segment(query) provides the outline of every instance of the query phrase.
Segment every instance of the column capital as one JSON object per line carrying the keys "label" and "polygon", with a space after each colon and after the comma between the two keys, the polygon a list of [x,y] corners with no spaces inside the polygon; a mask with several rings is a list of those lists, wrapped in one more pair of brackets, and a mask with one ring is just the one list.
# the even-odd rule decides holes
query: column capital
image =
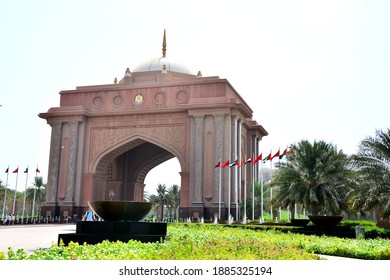
{"label": "column capital", "polygon": [[196,122],[203,122],[205,116],[203,115],[194,115],[193,118],[194,118]]}

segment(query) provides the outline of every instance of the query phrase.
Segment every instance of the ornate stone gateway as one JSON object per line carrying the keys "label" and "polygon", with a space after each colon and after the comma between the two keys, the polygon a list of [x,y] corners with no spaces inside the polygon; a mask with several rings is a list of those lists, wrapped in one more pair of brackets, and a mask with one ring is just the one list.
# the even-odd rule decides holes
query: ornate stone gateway
{"label": "ornate stone gateway", "polygon": [[[191,217],[213,218],[222,206],[222,218],[228,217],[228,208],[233,216],[237,215],[236,209],[243,200],[243,187],[248,186],[247,194],[251,194],[252,171],[248,164],[246,184],[238,168],[232,168],[232,172],[223,172],[221,177],[213,170],[217,161],[236,160],[242,161],[248,155],[258,154],[260,140],[267,134],[264,128],[252,119],[252,111],[246,103],[227,80],[216,77],[202,77],[200,72],[195,76],[183,65],[168,59],[166,55],[165,33],[164,32],[163,56],[146,62],[135,68],[133,72],[127,69],[123,79],[112,84],[92,86],[83,86],[60,92],[60,107],[51,108],[45,113],[40,113],[39,117],[46,119],[52,129],[46,201],[41,215],[50,216],[70,216],[76,213],[80,216],[86,209],[88,200],[106,200],[113,199],[139,201],[143,200],[144,180],[150,170],[174,156],[180,162],[181,188],[180,216],[184,218]],[[221,199],[218,195],[221,186]]]}

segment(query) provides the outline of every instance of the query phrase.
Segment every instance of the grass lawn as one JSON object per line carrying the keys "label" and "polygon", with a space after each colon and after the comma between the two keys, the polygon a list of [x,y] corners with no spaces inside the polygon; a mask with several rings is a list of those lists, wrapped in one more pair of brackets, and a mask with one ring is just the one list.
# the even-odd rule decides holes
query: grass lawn
{"label": "grass lawn", "polygon": [[376,260],[381,259],[390,260],[390,239],[347,239],[323,236],[311,236],[289,233],[284,233],[273,230],[255,230],[243,227],[235,228],[224,225],[185,223],[170,223],[168,227],[168,235],[165,241],[160,243],[141,243],[136,241],[122,242],[110,242],[106,241],[96,245],[71,243],[67,246],[54,246],[47,250],[40,249],[29,255],[22,250],[8,252],[7,257],[3,255],[0,259],[19,260],[25,259],[36,260],[315,260],[320,259],[317,254],[321,254],[356,258]]}

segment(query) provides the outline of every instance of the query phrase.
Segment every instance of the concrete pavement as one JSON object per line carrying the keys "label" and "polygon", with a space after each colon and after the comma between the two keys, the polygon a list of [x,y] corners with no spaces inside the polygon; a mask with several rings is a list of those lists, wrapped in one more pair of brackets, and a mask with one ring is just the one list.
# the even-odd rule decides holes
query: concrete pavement
{"label": "concrete pavement", "polygon": [[27,252],[31,252],[40,248],[50,248],[54,244],[56,245],[58,241],[58,234],[63,233],[74,233],[76,229],[76,225],[72,224],[29,224],[24,225],[0,225],[0,252],[7,252],[9,247],[10,247],[15,251],[20,248],[25,250]]}

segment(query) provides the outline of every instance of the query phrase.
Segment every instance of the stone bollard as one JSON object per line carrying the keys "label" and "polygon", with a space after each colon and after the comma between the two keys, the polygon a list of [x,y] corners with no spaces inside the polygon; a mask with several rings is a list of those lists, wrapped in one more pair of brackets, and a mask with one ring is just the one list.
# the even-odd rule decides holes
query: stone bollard
{"label": "stone bollard", "polygon": [[365,231],[362,227],[358,226],[355,227],[355,232],[356,238],[363,238],[364,240],[365,236]]}

